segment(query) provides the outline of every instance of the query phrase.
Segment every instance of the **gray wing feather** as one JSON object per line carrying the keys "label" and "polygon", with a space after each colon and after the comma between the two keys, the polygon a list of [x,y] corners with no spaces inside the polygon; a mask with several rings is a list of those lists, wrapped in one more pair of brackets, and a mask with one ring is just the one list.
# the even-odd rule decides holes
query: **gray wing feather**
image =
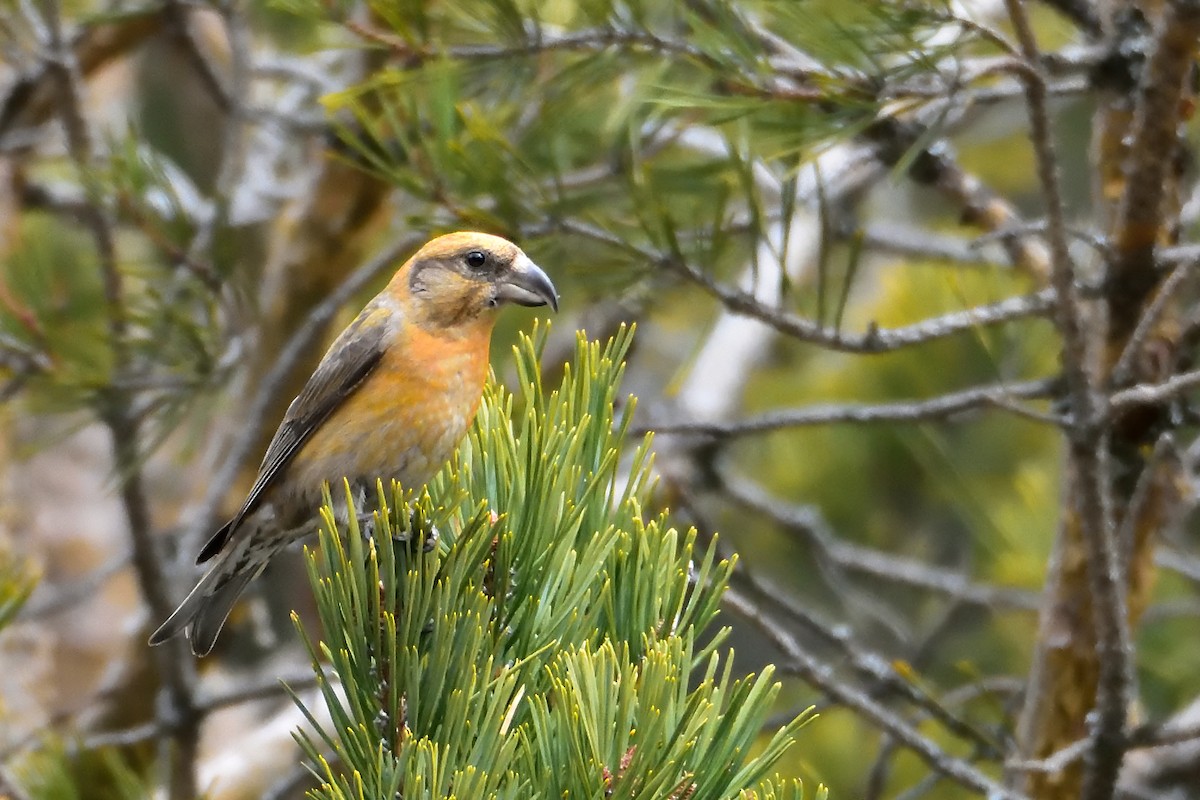
{"label": "gray wing feather", "polygon": [[382,324],[365,325],[378,306],[373,301],[337,339],[301,391],[291,404],[267,449],[257,477],[243,505],[229,526],[231,534],[246,516],[256,508],[263,496],[313,433],[343,401],[355,391],[378,364],[383,355],[387,326]]}

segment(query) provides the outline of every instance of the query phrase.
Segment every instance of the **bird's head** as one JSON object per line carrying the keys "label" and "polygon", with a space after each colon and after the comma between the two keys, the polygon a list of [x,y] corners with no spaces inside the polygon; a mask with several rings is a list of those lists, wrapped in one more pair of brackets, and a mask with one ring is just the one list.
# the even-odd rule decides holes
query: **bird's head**
{"label": "bird's head", "polygon": [[519,247],[503,238],[479,232],[458,232],[437,237],[423,246],[397,274],[418,317],[429,323],[448,328],[479,322],[490,321],[501,306],[510,303],[526,306],[550,306],[557,311],[559,297],[550,279]]}

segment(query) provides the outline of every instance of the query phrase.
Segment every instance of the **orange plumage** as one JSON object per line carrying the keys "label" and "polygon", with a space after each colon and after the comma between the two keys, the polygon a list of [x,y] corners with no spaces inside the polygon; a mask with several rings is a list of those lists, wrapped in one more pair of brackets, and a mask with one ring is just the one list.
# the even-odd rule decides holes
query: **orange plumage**
{"label": "orange plumage", "polygon": [[337,338],[287,412],[267,450],[255,482],[239,512],[208,541],[197,561],[217,560],[175,612],[150,638],[154,645],[188,629],[195,654],[208,653],[237,597],[280,548],[314,530],[313,522],[325,482],[335,486],[348,479],[357,498],[368,497],[378,479],[395,479],[411,489],[425,484],[448,459],[474,418],[487,374],[490,337],[499,308],[507,303],[557,306],[557,293],[548,278],[517,246],[501,238],[482,233],[460,232],[433,239],[402,265],[385,288]]}

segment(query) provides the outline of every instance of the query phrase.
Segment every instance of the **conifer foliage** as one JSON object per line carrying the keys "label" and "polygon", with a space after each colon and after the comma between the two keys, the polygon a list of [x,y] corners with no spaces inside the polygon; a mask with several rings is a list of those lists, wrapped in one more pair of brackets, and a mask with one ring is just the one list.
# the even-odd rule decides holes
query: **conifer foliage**
{"label": "conifer foliage", "polygon": [[[333,725],[296,734],[321,782],[314,795],[333,799],[372,797],[553,798],[800,798],[800,784],[767,777],[807,714],[755,746],[778,689],[770,671],[736,680],[731,656],[719,652],[725,631],[706,636],[733,564],[697,547],[696,533],[675,530],[664,516],[643,517],[650,484],[649,437],[623,459],[633,402],[618,410],[618,390],[632,331],[624,330],[604,345],[580,337],[559,389],[546,392],[538,365],[544,335],[523,339],[517,349],[519,383],[516,398],[492,381],[470,435],[457,456],[422,496],[407,504],[400,486],[379,489],[378,507],[341,526],[327,501],[319,546],[307,556],[323,630],[320,642],[306,638]],[[436,548],[417,545],[432,524],[441,534]]]}

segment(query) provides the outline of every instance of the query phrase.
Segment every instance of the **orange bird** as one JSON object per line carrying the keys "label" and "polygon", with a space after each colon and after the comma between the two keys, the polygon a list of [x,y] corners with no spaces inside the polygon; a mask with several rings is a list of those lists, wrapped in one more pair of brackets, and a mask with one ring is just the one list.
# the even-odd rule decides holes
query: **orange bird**
{"label": "orange bird", "polygon": [[[158,644],[188,629],[194,654],[208,654],[237,598],[282,547],[314,531],[315,512],[321,501],[323,483],[335,486],[347,478],[359,502],[373,492],[377,479],[396,479],[406,487],[422,487],[450,457],[475,416],[488,370],[490,337],[501,305],[557,306],[557,292],[546,274],[510,241],[484,233],[458,232],[432,239],[402,266],[383,290],[336,339],[286,413],[268,447],[256,479],[239,511],[203,546],[196,563],[215,562],[173,614],[151,635],[150,644]],[[346,518],[344,501],[338,515]]]}

